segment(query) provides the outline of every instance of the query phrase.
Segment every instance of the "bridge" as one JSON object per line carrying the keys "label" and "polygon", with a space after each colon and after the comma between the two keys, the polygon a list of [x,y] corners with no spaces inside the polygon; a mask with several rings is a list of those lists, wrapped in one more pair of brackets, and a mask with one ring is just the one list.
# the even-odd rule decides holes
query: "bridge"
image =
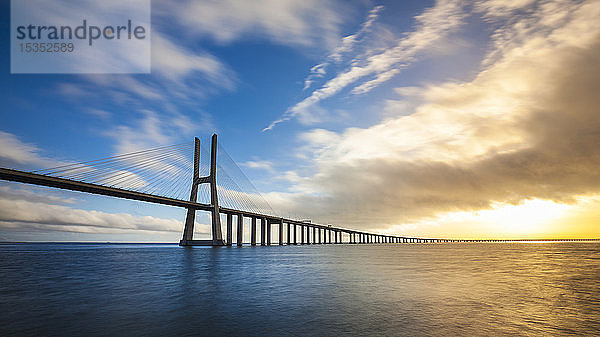
{"label": "bridge", "polygon": [[[178,144],[88,161],[68,164],[30,172],[0,167],[0,179],[10,181],[159,204],[187,209],[182,239],[178,243],[182,246],[233,246],[233,229],[235,216],[236,246],[242,246],[244,233],[244,218],[250,219],[250,245],[257,246],[258,230],[260,224],[260,246],[272,245],[272,227],[277,227],[278,245],[331,244],[436,243],[447,242],[487,242],[532,241],[536,240],[474,240],[410,237],[372,233],[336,226],[313,223],[309,221],[277,216],[258,192],[247,193],[228,175],[221,170],[218,176],[225,178],[224,184],[217,184],[217,134],[211,137],[210,162],[201,166],[201,157],[209,151],[202,151],[200,139],[195,137],[193,148],[193,162],[190,166],[185,156],[187,148],[186,144]],[[212,240],[194,240],[194,230],[196,211],[210,212]],[[221,214],[226,218],[226,238],[222,235]],[[198,202],[199,194],[203,195],[208,202]],[[228,205],[220,206],[220,196]],[[237,167],[231,158],[226,156],[227,160]],[[184,197],[189,191],[189,198]]]}

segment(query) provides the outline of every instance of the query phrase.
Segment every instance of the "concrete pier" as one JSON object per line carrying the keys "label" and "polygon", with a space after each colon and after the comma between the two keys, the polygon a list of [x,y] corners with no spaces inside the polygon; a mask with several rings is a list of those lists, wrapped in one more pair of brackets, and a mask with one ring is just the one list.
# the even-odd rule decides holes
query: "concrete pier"
{"label": "concrete pier", "polygon": [[266,219],[266,238],[266,243],[267,245],[271,245],[271,221],[270,219]]}
{"label": "concrete pier", "polygon": [[251,219],[251,245],[254,246],[256,245],[256,219],[257,218],[253,217]]}
{"label": "concrete pier", "polygon": [[242,246],[243,236],[243,216],[242,214],[238,214],[237,217],[237,246]]}
{"label": "concrete pier", "polygon": [[284,224],[283,220],[280,220],[279,222],[278,231],[279,229],[278,242],[279,245],[283,245],[284,244],[283,240]]}
{"label": "concrete pier", "polygon": [[226,231],[227,229],[226,238],[226,244],[229,246],[233,245],[232,244],[232,214],[228,213],[226,216]]}
{"label": "concrete pier", "polygon": [[295,224],[293,224],[293,244],[296,245],[297,245],[297,225]]}
{"label": "concrete pier", "polygon": [[266,244],[266,220],[267,219],[263,218],[261,220],[261,246],[265,246]]}

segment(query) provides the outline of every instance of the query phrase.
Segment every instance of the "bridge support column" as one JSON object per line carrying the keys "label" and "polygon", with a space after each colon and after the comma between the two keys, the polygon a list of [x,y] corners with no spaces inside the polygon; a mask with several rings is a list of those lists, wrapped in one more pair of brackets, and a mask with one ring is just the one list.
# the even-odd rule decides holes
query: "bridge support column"
{"label": "bridge support column", "polygon": [[329,228],[329,230],[327,230],[328,234],[328,244],[331,244],[331,236],[332,232]]}
{"label": "bridge support column", "polygon": [[243,216],[242,214],[238,214],[237,217],[237,246],[242,246],[243,238]]}
{"label": "bridge support column", "polygon": [[257,218],[253,217],[251,219],[251,245],[254,246],[256,245],[256,219]]}
{"label": "bridge support column", "polygon": [[303,245],[305,244],[305,230],[304,225],[300,225],[300,244]]}
{"label": "bridge support column", "polygon": [[[195,140],[194,155],[194,167],[192,181],[192,185],[190,197],[190,202],[197,202],[197,193],[199,181],[200,151],[200,141],[196,136]],[[182,240],[180,241],[179,245],[183,246],[188,245],[188,242],[193,240],[194,229],[195,221],[195,209],[189,208],[188,207]]]}
{"label": "bridge support column", "polygon": [[261,221],[261,246],[265,246],[266,244],[266,218],[262,218]]}
{"label": "bridge support column", "polygon": [[210,176],[208,177],[210,182],[211,198],[211,203],[213,207],[212,214],[212,244],[216,246],[223,244],[221,229],[220,210],[218,202],[217,185],[216,181],[217,169],[216,161],[217,151],[217,135],[213,134],[211,142],[211,157]]}
{"label": "bridge support column", "polygon": [[289,223],[287,223],[287,245],[290,245],[291,243],[291,224]]}
{"label": "bridge support column", "polygon": [[297,245],[297,224],[293,224],[293,244],[296,245]]}
{"label": "bridge support column", "polygon": [[322,236],[321,234],[322,230],[321,228],[317,228],[318,234],[318,242],[316,243],[321,244],[323,243]]}
{"label": "bridge support column", "polygon": [[304,229],[304,233],[305,237],[304,244],[309,244],[310,238],[309,236],[310,232],[310,228],[307,226],[303,226],[305,227]]}
{"label": "bridge support column", "polygon": [[[306,244],[313,244],[314,242],[315,241],[311,241],[311,235],[312,227],[307,226],[306,240]],[[312,237],[312,240],[314,240],[314,237]]]}
{"label": "bridge support column", "polygon": [[267,245],[271,245],[271,221],[270,219],[266,219],[266,237]]}
{"label": "bridge support column", "polygon": [[283,236],[284,228],[284,224],[283,220],[280,220],[279,225],[279,232],[278,243],[279,245],[283,245],[284,244],[283,240],[284,234]]}
{"label": "bridge support column", "polygon": [[233,245],[232,244],[232,214],[227,214],[226,217],[227,225],[226,223],[227,228],[226,239],[226,244],[229,246]]}

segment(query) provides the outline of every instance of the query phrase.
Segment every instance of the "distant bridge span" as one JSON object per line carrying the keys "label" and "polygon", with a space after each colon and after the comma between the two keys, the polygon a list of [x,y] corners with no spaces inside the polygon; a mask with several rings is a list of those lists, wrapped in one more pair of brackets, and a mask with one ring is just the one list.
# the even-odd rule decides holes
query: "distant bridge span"
{"label": "distant bridge span", "polygon": [[[571,239],[539,240],[531,239],[517,240],[495,239],[478,240],[458,239],[425,238],[388,235],[384,235],[284,218],[271,215],[219,206],[216,181],[216,169],[217,136],[213,135],[211,145],[210,175],[203,177],[199,176],[200,141],[195,137],[194,156],[194,172],[190,200],[184,200],[81,181],[47,175],[4,168],[0,168],[0,179],[10,181],[56,188],[172,206],[186,208],[188,212],[186,218],[182,239],[179,244],[185,246],[205,245],[212,246],[232,245],[233,216],[236,216],[237,246],[242,246],[244,218],[251,218],[250,233],[251,245],[257,245],[257,224],[260,220],[260,246],[271,245],[271,226],[275,224],[278,228],[278,245],[315,244],[330,244],[351,243],[355,244],[372,243],[430,243],[453,242],[502,242],[535,241],[600,241],[600,239]],[[195,214],[196,210],[211,212],[212,226],[212,240],[193,240]],[[205,183],[210,185],[211,204],[197,202],[198,185]],[[221,225],[221,214],[226,214],[226,238],[222,238]],[[300,230],[298,235],[298,225]]]}

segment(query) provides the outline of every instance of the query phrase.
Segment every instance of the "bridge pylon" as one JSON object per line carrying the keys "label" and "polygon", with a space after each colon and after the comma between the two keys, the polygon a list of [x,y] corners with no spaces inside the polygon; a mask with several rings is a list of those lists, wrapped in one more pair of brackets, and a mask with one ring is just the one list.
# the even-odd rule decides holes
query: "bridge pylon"
{"label": "bridge pylon", "polygon": [[195,208],[188,208],[182,239],[179,244],[181,246],[221,246],[225,245],[222,235],[218,199],[216,179],[217,169],[216,163],[217,145],[217,135],[213,134],[211,142],[211,155],[210,172],[209,176],[199,177],[200,165],[200,141],[196,136],[194,151],[194,168],[191,193],[190,198],[190,202],[196,203],[197,199],[198,185],[204,183],[210,184],[211,200],[212,236],[211,240],[193,240],[195,217]]}

